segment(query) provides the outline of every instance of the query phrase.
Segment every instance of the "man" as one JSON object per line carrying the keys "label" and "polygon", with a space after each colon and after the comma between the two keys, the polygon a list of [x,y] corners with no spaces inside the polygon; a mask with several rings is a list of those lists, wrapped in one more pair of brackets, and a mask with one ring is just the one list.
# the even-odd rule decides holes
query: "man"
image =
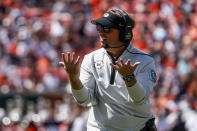
{"label": "man", "polygon": [[119,9],[111,9],[100,18],[92,21],[92,23],[96,25],[100,39],[102,48],[88,54],[84,58],[80,69],[80,65],[79,61],[80,57],[76,58],[74,53],[62,53],[63,62],[60,62],[64,67],[68,74],[70,83],[72,88],[72,93],[76,101],[83,106],[90,106],[90,109],[87,127],[88,131],[155,131],[154,117],[150,110],[149,97],[156,82],[156,77],[154,61],[149,55],[133,47],[130,43],[132,36],[132,30],[134,27],[134,20],[130,18],[127,13]]}

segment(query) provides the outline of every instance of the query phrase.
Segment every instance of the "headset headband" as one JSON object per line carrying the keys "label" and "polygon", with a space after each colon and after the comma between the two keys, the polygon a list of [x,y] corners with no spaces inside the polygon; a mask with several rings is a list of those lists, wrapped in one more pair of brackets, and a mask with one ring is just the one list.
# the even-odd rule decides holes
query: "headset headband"
{"label": "headset headband", "polygon": [[132,29],[133,28],[131,24],[131,20],[127,13],[125,11],[118,9],[114,9],[114,11],[120,12],[119,13],[123,18],[125,22],[125,27],[127,28],[131,28]]}
{"label": "headset headband", "polygon": [[130,40],[131,40],[133,36],[132,31],[132,29],[134,26],[132,23],[131,19],[127,13],[122,10],[118,9],[114,9],[114,11],[119,13],[123,18],[125,22],[125,24],[124,28],[120,30],[120,36],[119,36],[121,41],[124,42],[125,46],[128,46],[130,42]]}

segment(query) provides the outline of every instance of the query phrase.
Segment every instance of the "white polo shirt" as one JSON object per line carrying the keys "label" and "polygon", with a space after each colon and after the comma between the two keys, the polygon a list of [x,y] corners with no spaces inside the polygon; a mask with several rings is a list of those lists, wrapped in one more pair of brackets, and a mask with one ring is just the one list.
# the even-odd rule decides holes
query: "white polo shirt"
{"label": "white polo shirt", "polygon": [[155,64],[153,58],[141,51],[135,48],[130,44],[127,48],[118,59],[122,58],[125,62],[129,59],[131,60],[131,64],[134,64],[136,62],[142,62],[136,69],[134,73],[137,83],[131,87],[126,87],[125,83],[121,75],[116,70],[113,76],[113,70],[109,63],[113,63],[111,56],[102,48],[88,54],[84,58],[81,66],[80,75],[80,79],[83,85],[83,88],[79,90],[72,89],[73,96],[78,103],[83,106],[91,106],[88,119],[87,130],[90,131],[138,131],[144,127],[147,120],[154,117],[150,109],[149,98],[151,92],[156,82]]}

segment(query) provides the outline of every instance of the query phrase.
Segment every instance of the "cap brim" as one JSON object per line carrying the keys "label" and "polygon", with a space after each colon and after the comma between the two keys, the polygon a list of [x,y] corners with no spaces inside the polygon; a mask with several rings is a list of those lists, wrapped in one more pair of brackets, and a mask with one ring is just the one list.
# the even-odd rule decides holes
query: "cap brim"
{"label": "cap brim", "polygon": [[100,24],[100,25],[112,28],[117,28],[115,25],[106,18],[104,17],[102,17],[91,21],[92,24]]}

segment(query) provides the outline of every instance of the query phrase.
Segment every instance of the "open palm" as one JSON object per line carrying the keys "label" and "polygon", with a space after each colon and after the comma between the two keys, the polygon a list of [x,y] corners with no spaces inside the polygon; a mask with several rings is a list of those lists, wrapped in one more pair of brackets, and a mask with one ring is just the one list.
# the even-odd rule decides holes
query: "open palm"
{"label": "open palm", "polygon": [[116,64],[110,63],[111,66],[115,69],[124,77],[128,76],[133,74],[135,70],[140,63],[141,62],[136,62],[135,64],[131,65],[131,60],[129,59],[125,64],[122,58],[120,58],[120,62],[116,61]]}
{"label": "open palm", "polygon": [[75,53],[62,53],[62,56],[63,62],[60,62],[60,64],[64,66],[64,68],[70,77],[78,77],[79,75],[80,69],[80,65],[79,63],[80,59],[79,55],[76,59],[75,57]]}

